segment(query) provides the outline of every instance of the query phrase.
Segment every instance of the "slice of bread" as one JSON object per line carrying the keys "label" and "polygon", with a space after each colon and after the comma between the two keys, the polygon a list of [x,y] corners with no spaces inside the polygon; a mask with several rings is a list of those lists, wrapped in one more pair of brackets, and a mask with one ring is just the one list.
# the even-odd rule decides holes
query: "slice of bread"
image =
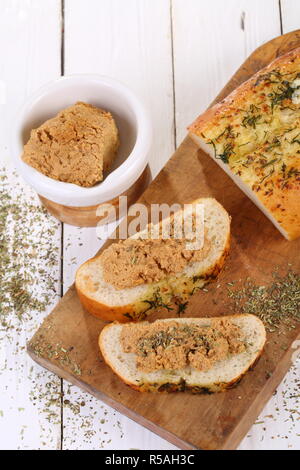
{"label": "slice of bread", "polygon": [[[77,271],[75,285],[82,304],[86,310],[105,321],[116,321],[124,322],[142,320],[149,314],[160,308],[166,308],[176,313],[176,309],[180,312],[185,309],[188,300],[191,295],[217,276],[223,265],[229,250],[230,228],[230,217],[223,207],[213,198],[203,198],[193,202],[193,204],[202,203],[204,207],[204,218],[205,242],[209,247],[207,254],[203,260],[187,264],[182,272],[153,283],[145,283],[137,286],[120,289],[106,282],[103,277],[103,270],[101,262],[101,256],[96,256],[82,265]],[[134,236],[130,238],[138,238]]]}
{"label": "slice of bread", "polygon": [[[208,371],[199,371],[189,365],[182,369],[176,370],[159,370],[149,373],[138,370],[136,366],[136,355],[132,353],[125,353],[120,342],[121,328],[137,328],[135,323],[125,326],[119,323],[113,323],[104,327],[99,338],[99,344],[101,352],[105,361],[119,378],[133,388],[139,391],[165,391],[169,392],[189,390],[195,393],[210,393],[224,391],[232,387],[240,381],[243,376],[256,362],[262,353],[266,339],[266,333],[264,325],[258,317],[249,314],[226,316],[232,323],[241,329],[241,339],[246,345],[245,351],[230,356],[225,360],[217,361]],[[180,318],[175,321],[182,324],[205,326],[209,325],[213,318]],[[174,319],[156,320],[163,322],[173,322]],[[143,322],[144,325],[150,322]]]}

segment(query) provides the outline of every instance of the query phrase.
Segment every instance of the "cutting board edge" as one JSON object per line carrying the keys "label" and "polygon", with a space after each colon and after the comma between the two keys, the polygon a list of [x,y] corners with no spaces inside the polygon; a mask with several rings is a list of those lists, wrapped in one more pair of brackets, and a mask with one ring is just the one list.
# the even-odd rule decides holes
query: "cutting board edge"
{"label": "cutting board edge", "polygon": [[[245,414],[233,429],[227,440],[220,450],[235,450],[247,434],[247,433],[268,402],[273,394],[284,378],[286,374],[293,365],[292,356],[294,351],[292,345],[291,346],[282,357],[280,362],[276,368],[276,372],[265,382],[265,386],[261,389],[249,406],[247,414]],[[253,417],[252,422],[253,424],[249,424],[249,414]],[[300,340],[300,330],[297,337],[294,341]]]}
{"label": "cutting board edge", "polygon": [[[159,436],[183,450],[235,450],[246,435],[249,430],[257,417],[261,412],[278,386],[281,382],[293,363],[291,359],[294,351],[292,347],[286,352],[276,370],[276,374],[272,375],[259,392],[248,408],[248,413],[244,415],[234,428],[220,447],[208,448],[196,446],[180,438],[166,429],[138,414],[129,408],[88,384],[76,378],[73,374],[49,361],[37,355],[28,342],[27,347],[27,352],[31,358],[39,365],[72,384],[91,394],[135,422],[145,427]],[[300,340],[300,331],[298,335],[295,341]],[[249,420],[249,413],[253,416],[253,420]]]}

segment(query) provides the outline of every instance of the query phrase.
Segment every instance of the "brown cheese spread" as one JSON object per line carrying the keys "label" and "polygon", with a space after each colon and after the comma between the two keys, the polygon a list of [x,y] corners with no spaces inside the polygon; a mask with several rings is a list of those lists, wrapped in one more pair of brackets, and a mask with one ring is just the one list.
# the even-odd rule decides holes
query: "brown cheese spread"
{"label": "brown cheese spread", "polygon": [[184,324],[173,321],[167,323],[158,321],[151,324],[144,324],[126,325],[122,328],[121,337],[121,344],[124,352],[129,353],[135,353],[137,358],[136,363],[138,369],[147,373],[162,369],[175,370],[190,366],[200,371],[207,371],[218,361],[226,359],[230,355],[237,354],[245,351],[245,345],[241,339],[242,334],[240,328],[225,318],[210,320],[207,325],[201,326],[191,323]]}
{"label": "brown cheese spread", "polygon": [[118,131],[112,115],[108,112],[86,103],[79,102],[74,105],[61,111],[57,116],[47,121],[38,128],[31,131],[30,139],[24,147],[23,160],[28,164],[47,176],[56,180],[75,184],[85,187],[90,187],[103,180],[103,173],[108,170],[115,158],[119,143]]}
{"label": "brown cheese spread", "polygon": [[101,261],[103,269],[104,280],[108,283],[114,285],[117,289],[121,289],[140,285],[140,284],[157,282],[169,275],[173,275],[183,270],[187,264],[203,260],[208,253],[210,245],[206,239],[202,249],[198,250],[194,250],[186,249],[186,239],[127,239],[111,245],[101,254]]}

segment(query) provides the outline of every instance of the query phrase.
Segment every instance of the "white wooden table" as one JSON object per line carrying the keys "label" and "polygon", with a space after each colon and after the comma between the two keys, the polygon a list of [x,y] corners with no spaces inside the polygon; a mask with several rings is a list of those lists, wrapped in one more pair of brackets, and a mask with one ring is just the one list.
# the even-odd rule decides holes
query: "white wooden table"
{"label": "white wooden table", "polygon": [[[14,115],[28,94],[43,84],[64,74],[91,72],[109,75],[122,81],[138,93],[150,110],[154,127],[154,137],[150,160],[153,176],[157,173],[186,134],[186,127],[212,100],[247,56],[259,45],[277,35],[300,28],[300,0],[294,0],[38,0],[0,0],[0,165],[8,168],[11,195],[21,192],[23,200],[30,198],[33,193],[23,182],[18,190],[11,172],[9,137]],[[73,281],[77,266],[95,253],[101,245],[93,229],[80,229],[57,223],[51,243],[52,249],[57,248],[56,261],[52,267],[46,266],[49,276],[56,276],[55,292],[49,292],[51,300],[47,310],[21,322],[12,314],[15,330],[0,329],[0,447],[4,449],[174,449],[172,445],[83,392],[42,369],[30,360],[25,351],[26,341],[61,295],[61,282],[64,292]],[[300,366],[298,362],[288,374],[241,445],[240,449],[300,449]],[[43,229],[55,226],[55,220],[45,216],[39,226],[35,226],[36,237]]]}

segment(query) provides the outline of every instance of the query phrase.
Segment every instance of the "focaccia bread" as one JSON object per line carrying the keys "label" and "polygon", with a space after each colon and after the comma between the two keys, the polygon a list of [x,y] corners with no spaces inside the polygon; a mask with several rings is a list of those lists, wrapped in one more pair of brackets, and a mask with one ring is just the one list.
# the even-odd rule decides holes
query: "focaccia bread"
{"label": "focaccia bread", "polygon": [[220,165],[235,182],[254,202],[274,224],[287,239],[292,240],[300,236],[300,71],[300,49],[298,48],[274,61],[240,86],[224,100],[206,111],[188,129],[194,141]]}

